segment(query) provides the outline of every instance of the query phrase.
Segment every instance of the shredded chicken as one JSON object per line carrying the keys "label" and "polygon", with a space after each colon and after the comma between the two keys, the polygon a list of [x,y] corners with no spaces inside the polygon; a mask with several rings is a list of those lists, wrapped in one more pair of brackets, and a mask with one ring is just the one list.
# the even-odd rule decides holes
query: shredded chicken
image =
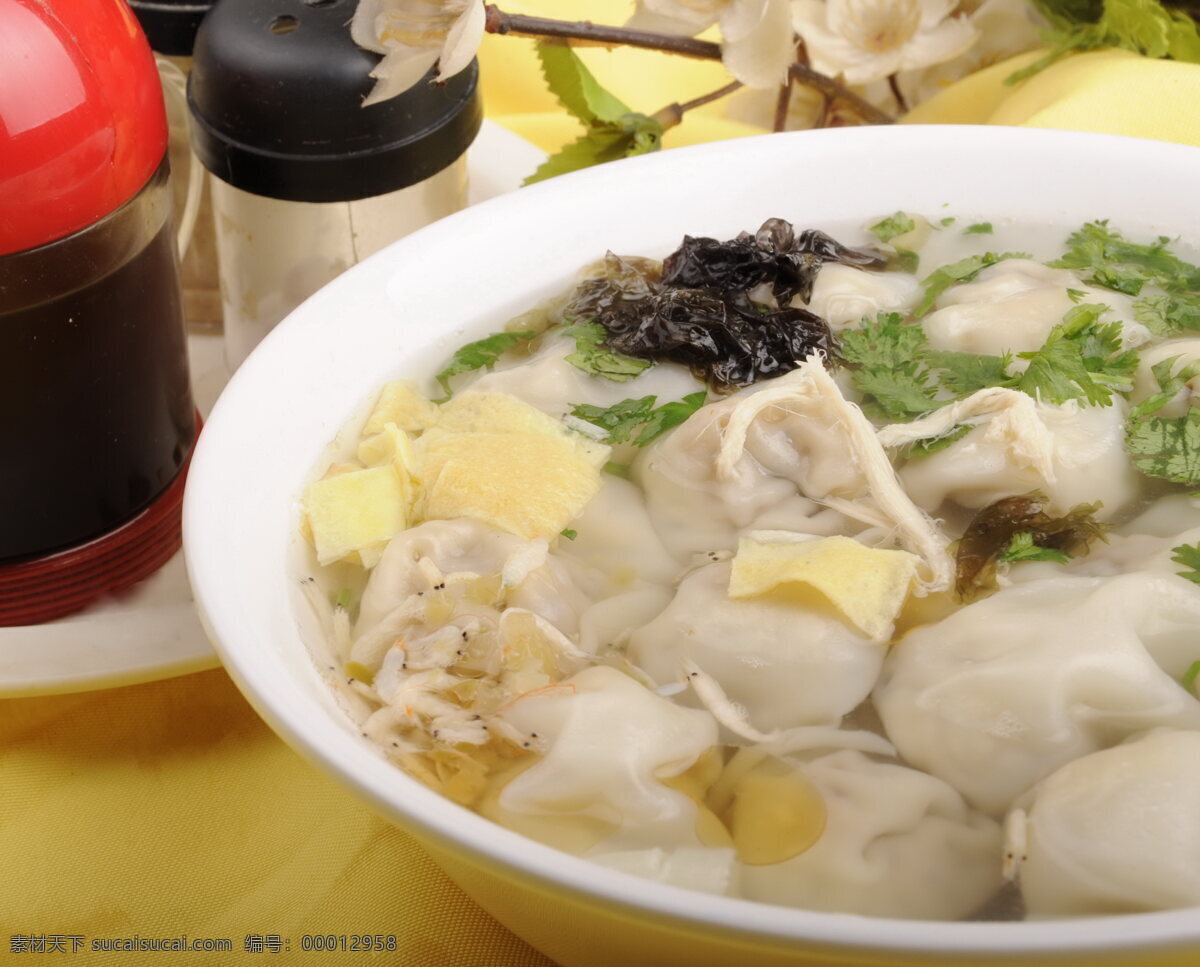
{"label": "shredded chicken", "polygon": [[856,405],[847,400],[825,368],[821,355],[813,354],[795,370],[775,381],[773,387],[751,394],[733,408],[723,432],[717,463],[717,476],[731,479],[745,451],[749,425],[772,407],[802,416],[819,414],[826,419],[834,418],[842,432],[870,495],[870,501],[844,499],[828,495],[804,495],[854,519],[898,534],[909,548],[923,559],[923,573],[918,575],[916,592],[921,595],[948,589],[954,581],[954,563],[948,551],[949,539],[911,500],[902,487],[872,424]]}
{"label": "shredded chicken", "polygon": [[[925,417],[906,424],[893,424],[879,430],[876,436],[883,447],[894,448],[921,440],[942,438],[960,425],[973,426],[987,423],[985,440],[1004,445],[1017,465],[1034,470],[1048,483],[1054,483],[1054,437],[1039,414],[1039,403],[1024,392],[1006,388],[993,387],[980,390],[962,400],[944,407]],[[1073,400],[1065,406],[1077,407]]]}

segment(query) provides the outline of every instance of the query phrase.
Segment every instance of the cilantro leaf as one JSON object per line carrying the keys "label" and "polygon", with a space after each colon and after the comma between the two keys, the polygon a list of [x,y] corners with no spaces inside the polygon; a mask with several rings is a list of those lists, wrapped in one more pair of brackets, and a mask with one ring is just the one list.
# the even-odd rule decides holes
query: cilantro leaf
{"label": "cilantro leaf", "polygon": [[1057,563],[1067,563],[1070,559],[1071,555],[1065,551],[1036,544],[1034,532],[1022,531],[1013,535],[1008,545],[999,555],[997,560],[1001,562],[1016,563],[1026,561],[1049,561]]}
{"label": "cilantro leaf", "polygon": [[1200,660],[1197,660],[1188,667],[1181,678],[1181,683],[1185,689],[1200,697],[1200,691],[1197,690],[1196,682],[1198,677],[1200,677]]}
{"label": "cilantro leaf", "polygon": [[1182,545],[1172,548],[1173,553],[1170,559],[1188,569],[1179,573],[1179,576],[1183,577],[1190,581],[1200,584],[1200,543],[1193,545]]}
{"label": "cilantro leaf", "polygon": [[661,120],[634,111],[600,85],[575,52],[565,44],[545,41],[536,45],[546,84],[566,110],[583,124],[586,133],[546,160],[522,183],[527,185],[559,175],[609,161],[659,150],[664,129]]}
{"label": "cilantro leaf", "polygon": [[950,431],[942,436],[927,438],[915,441],[899,451],[899,456],[905,459],[917,459],[928,456],[948,447],[971,431],[973,427],[964,424],[955,427]]}
{"label": "cilantro leaf", "polygon": [[435,378],[447,395],[439,403],[450,397],[453,393],[449,382],[452,377],[479,369],[490,369],[504,353],[532,339],[538,334],[531,330],[515,332],[499,332],[463,346],[454,353],[446,366],[436,374]]}
{"label": "cilantro leaf", "polygon": [[606,442],[614,444],[628,442],[634,430],[648,421],[657,398],[651,395],[637,399],[627,399],[607,408],[586,404],[576,404],[571,407],[572,415],[607,431]]}
{"label": "cilantro leaf", "polygon": [[1034,397],[1055,404],[1081,398],[1091,405],[1111,405],[1113,390],[1126,391],[1132,387],[1132,376],[1137,364],[1137,352],[1122,349],[1122,330],[1119,323],[1099,323],[1099,318],[1109,307],[1097,304],[1080,304],[1068,311],[1061,324],[1055,327],[1040,350],[1017,354],[1030,362],[1027,368],[1016,380],[1016,387]]}
{"label": "cilantro leaf", "polygon": [[998,254],[989,252],[982,255],[971,256],[942,267],[929,275],[921,283],[925,290],[923,297],[914,314],[918,318],[926,314],[933,306],[938,296],[953,284],[969,281],[985,268],[1007,259],[1018,258],[1031,258],[1027,253],[1004,253]]}
{"label": "cilantro leaf", "polygon": [[559,532],[565,539],[573,541],[577,538],[578,534],[577,530],[568,528],[566,528]]}
{"label": "cilantro leaf", "polygon": [[931,350],[926,354],[929,365],[939,371],[938,378],[945,388],[959,397],[966,396],[981,389],[1003,385],[1008,379],[1007,369],[1011,362],[1011,354],[996,356],[958,352]]}
{"label": "cilantro leaf", "polygon": [[603,326],[596,322],[576,322],[564,329],[564,333],[575,340],[577,351],[566,356],[565,361],[588,374],[602,377],[614,382],[625,382],[633,379],[654,364],[650,361],[615,353],[603,346],[608,334]]}
{"label": "cilantro leaf", "polygon": [[899,211],[869,227],[869,231],[877,237],[881,242],[888,243],[894,238],[902,236],[914,230],[916,226],[912,217],[903,211]]}
{"label": "cilantro leaf", "polygon": [[964,229],[964,234],[993,234],[994,229],[992,223],[988,222],[981,222],[970,225]]}
{"label": "cilantro leaf", "polygon": [[1184,328],[1200,328],[1200,268],[1178,258],[1168,247],[1170,239],[1161,236],[1146,244],[1130,242],[1102,220],[1085,224],[1068,238],[1066,253],[1050,265],[1091,273],[1087,282],[1132,296],[1139,296],[1146,285],[1158,286],[1166,295],[1151,294],[1135,303],[1135,317],[1160,336]]}
{"label": "cilantro leaf", "polygon": [[602,428],[608,432],[605,442],[615,444],[630,442],[642,448],[659,436],[683,422],[705,403],[706,390],[684,396],[682,401],[670,402],[656,408],[656,396],[648,396],[637,399],[626,399],[606,408],[585,404],[574,405],[571,409],[572,415]]}
{"label": "cilantro leaf", "polygon": [[901,247],[894,247],[895,254],[891,262],[898,270],[911,274],[915,274],[919,269],[920,261],[920,257],[917,252]]}
{"label": "cilantro leaf", "polygon": [[1200,485],[1200,410],[1191,407],[1185,416],[1173,419],[1151,416],[1129,420],[1126,429],[1126,449],[1138,470],[1147,475],[1191,486]]}
{"label": "cilantro leaf", "polygon": [[680,401],[666,403],[652,411],[650,418],[640,431],[633,443],[642,448],[664,433],[685,421],[706,402],[706,390],[687,395]]}
{"label": "cilantro leaf", "polygon": [[1182,330],[1200,330],[1200,291],[1194,294],[1178,293],[1170,295],[1152,295],[1144,297],[1133,303],[1133,310],[1135,319],[1145,325],[1153,334],[1161,336],[1171,335]]}
{"label": "cilantro leaf", "polygon": [[936,397],[936,388],[930,381],[924,362],[926,350],[926,336],[921,326],[904,324],[899,313],[881,313],[874,322],[866,322],[861,329],[844,331],[841,338],[840,355],[852,368],[852,378],[860,390],[869,397],[886,417],[899,420],[908,420],[941,406]]}
{"label": "cilantro leaf", "polygon": [[1152,365],[1151,372],[1159,387],[1159,392],[1149,397],[1132,408],[1131,417],[1136,418],[1144,417],[1156,412],[1176,397],[1186,384],[1200,374],[1200,359],[1181,367],[1177,373],[1171,373],[1181,356],[1174,356]]}

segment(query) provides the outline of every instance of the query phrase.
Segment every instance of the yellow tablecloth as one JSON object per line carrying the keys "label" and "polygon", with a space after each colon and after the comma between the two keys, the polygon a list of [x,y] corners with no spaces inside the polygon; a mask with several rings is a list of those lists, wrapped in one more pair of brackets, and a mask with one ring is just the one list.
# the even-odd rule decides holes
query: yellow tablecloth
{"label": "yellow tablecloth", "polygon": [[[91,964],[387,963],[415,967],[544,967],[548,962],[482,913],[436,869],[413,842],[297,757],[263,725],[220,670],[167,681],[86,694],[0,702],[0,960],[23,963],[40,955],[22,950],[85,945],[73,960]],[[1133,55],[1105,52],[1071,58],[1014,90],[1000,83],[1016,64],[998,65],[960,83],[915,111],[909,121],[1014,124],[1108,131],[1200,145],[1200,67],[1146,61]],[[574,137],[573,123],[552,111],[526,43],[509,38],[487,38],[482,54],[487,113],[548,148]],[[598,76],[636,109],[648,111],[720,86],[722,74],[712,65],[673,61],[659,55],[591,50],[584,54]],[[229,940],[231,952],[91,952],[94,941],[109,938],[175,938]],[[755,128],[723,119],[718,104],[691,117],[667,139],[675,144],[755,133]],[[396,953],[303,953],[304,936],[395,935]],[[597,2],[544,3],[542,11],[568,17],[581,8],[602,21]]]}

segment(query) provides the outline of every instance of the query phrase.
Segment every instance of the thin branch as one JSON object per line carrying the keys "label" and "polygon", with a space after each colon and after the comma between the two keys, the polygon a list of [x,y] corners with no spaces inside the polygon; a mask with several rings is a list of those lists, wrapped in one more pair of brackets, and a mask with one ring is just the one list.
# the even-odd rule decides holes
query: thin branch
{"label": "thin branch", "polygon": [[793,76],[789,73],[785,83],[780,86],[776,101],[773,123],[773,131],[778,133],[785,130],[787,121],[792,92]]}
{"label": "thin branch", "polygon": [[826,127],[828,125],[833,104],[833,99],[828,95],[822,92],[817,92],[820,93],[821,105],[815,122],[813,126],[818,129]]}
{"label": "thin branch", "polygon": [[485,30],[490,33],[535,37],[550,37],[574,40],[601,46],[627,46],[646,49],[654,49],[698,59],[719,60],[721,56],[719,44],[687,37],[667,35],[644,31],[595,24],[589,21],[565,21],[508,13],[491,4],[485,4],[486,17]]}
{"label": "thin branch", "polygon": [[683,103],[676,102],[663,107],[652,116],[661,123],[664,129],[672,128],[681,122],[684,113],[724,97],[734,92],[743,86],[741,82],[736,80],[719,89]]}
{"label": "thin branch", "polygon": [[[491,4],[485,4],[486,17],[485,26],[486,32],[540,38],[550,37],[573,41],[574,45],[629,46],[644,49],[652,49],[703,60],[721,60],[721,45],[691,38],[596,24],[586,21],[571,22],[508,13]],[[880,124],[891,123],[892,118],[835,80],[814,70],[805,64],[797,63],[790,67],[790,76],[798,82],[844,102],[866,123]]]}
{"label": "thin branch", "polygon": [[790,73],[800,83],[813,88],[830,98],[843,101],[865,122],[871,124],[886,124],[893,123],[894,119],[852,91],[831,78],[799,63],[791,65]]}
{"label": "thin branch", "polygon": [[888,80],[889,86],[897,105],[898,111],[906,114],[909,109],[905,98],[899,86],[897,75],[894,73],[888,76]]}

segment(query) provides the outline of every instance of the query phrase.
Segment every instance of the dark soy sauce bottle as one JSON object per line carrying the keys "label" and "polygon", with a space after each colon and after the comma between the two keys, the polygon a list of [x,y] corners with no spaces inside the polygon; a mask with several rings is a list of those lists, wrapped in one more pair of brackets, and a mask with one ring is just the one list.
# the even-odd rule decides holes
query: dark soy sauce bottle
{"label": "dark soy sauce bottle", "polygon": [[[177,478],[190,452],[195,431],[166,157],[167,127],[157,69],[137,22],[124,3],[89,0],[0,0],[0,34],[10,55],[0,61],[0,253],[0,613],[0,624],[6,624],[5,596],[15,600],[29,565],[86,546],[48,588],[59,589],[94,580],[101,593],[146,576],[149,558],[135,546],[178,547],[178,514],[152,514],[152,529],[130,535],[128,524],[144,517]],[[106,535],[119,533],[132,542],[128,561],[104,556]],[[89,560],[115,573],[89,573]]]}

